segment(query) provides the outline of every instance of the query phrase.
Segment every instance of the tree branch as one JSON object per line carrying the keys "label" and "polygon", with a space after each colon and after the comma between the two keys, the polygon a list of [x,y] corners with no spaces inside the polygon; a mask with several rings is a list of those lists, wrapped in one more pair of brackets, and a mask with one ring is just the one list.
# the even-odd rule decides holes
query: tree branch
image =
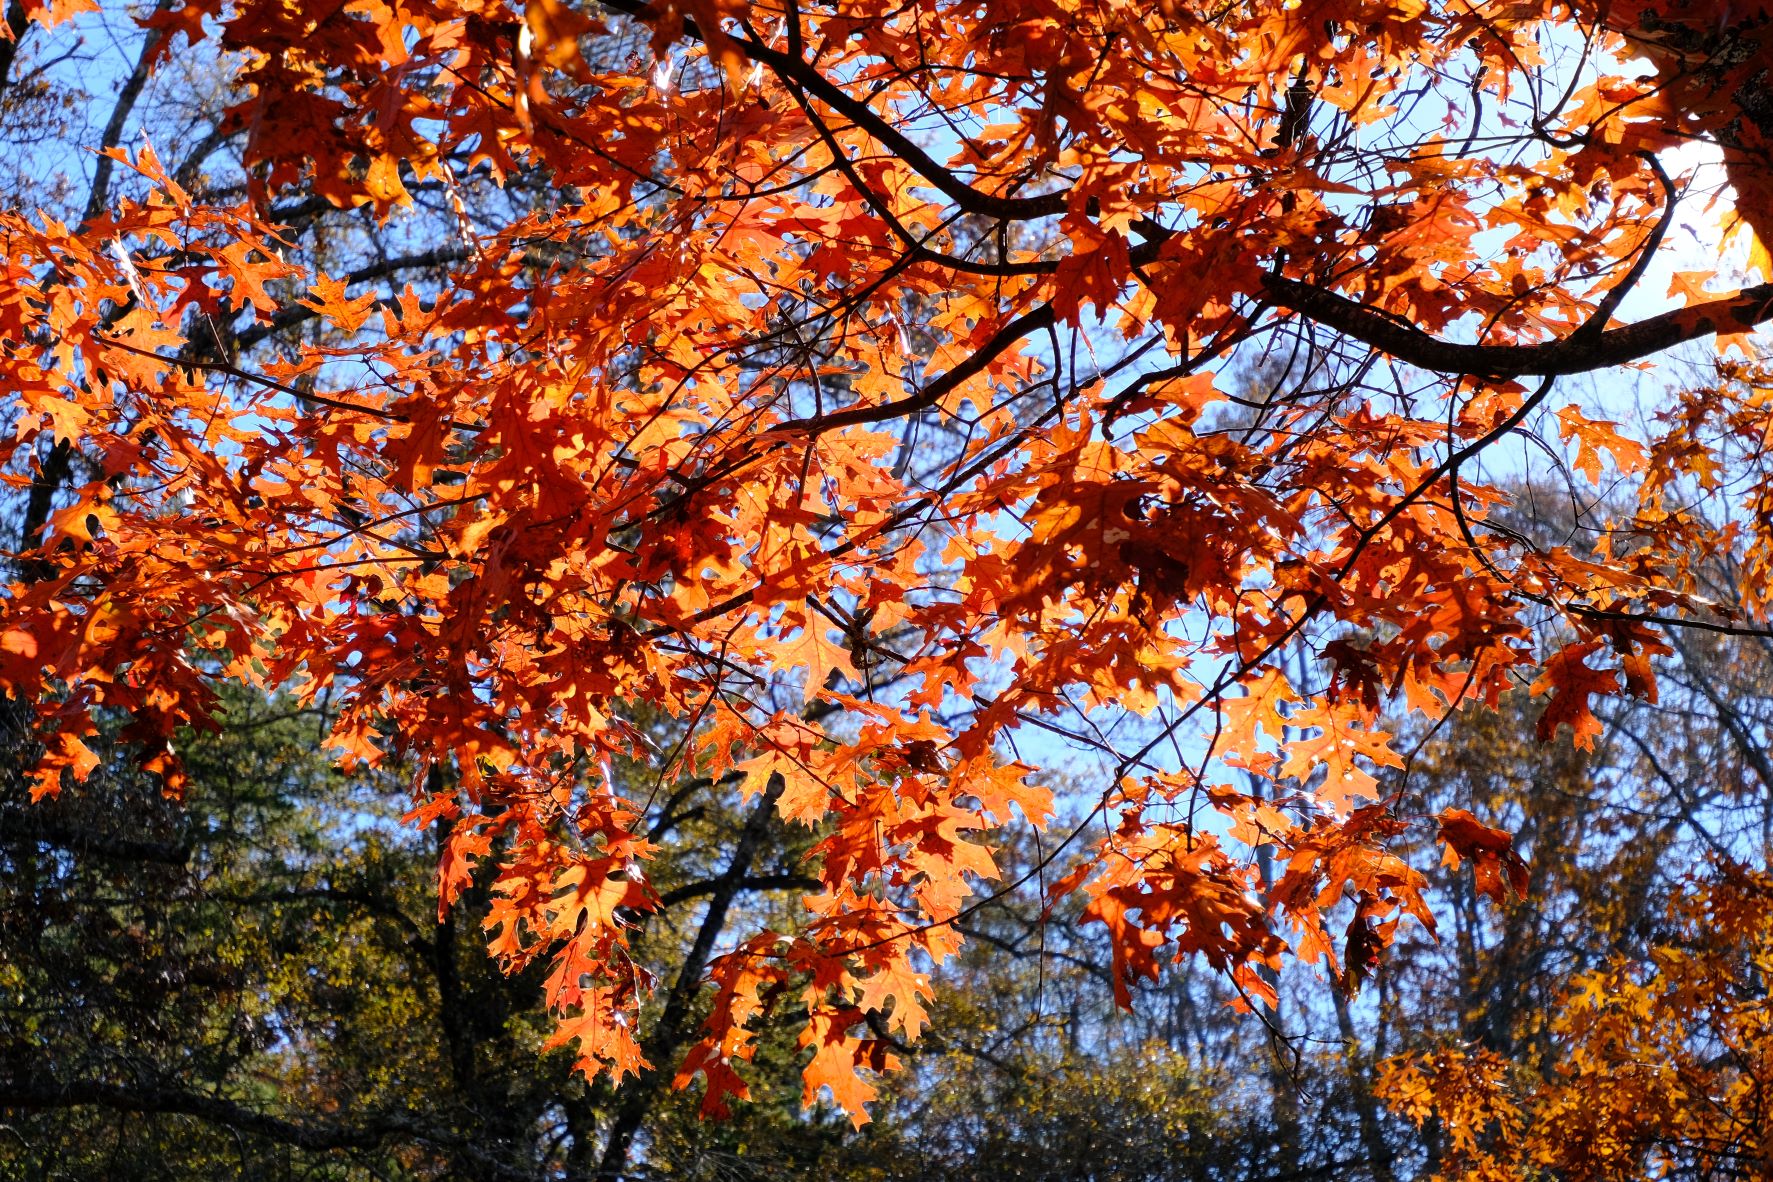
{"label": "tree branch", "polygon": [[4,17],[5,31],[0,33],[0,93],[4,92],[11,81],[11,71],[19,47],[30,26],[30,20],[22,0],[9,0]]}
{"label": "tree branch", "polygon": [[609,1131],[597,1178],[614,1179],[624,1176],[633,1141],[664,1082],[670,1078],[670,1064],[691,1032],[692,1006],[703,982],[703,973],[728,916],[733,901],[747,877],[786,785],[781,775],[773,775],[767,790],[757,798],[740,834],[726,869],[716,881],[698,933],[674,980],[663,1011],[644,1044],[645,1055],[654,1067],[627,1086]]}
{"label": "tree branch", "polygon": [[[120,89],[103,133],[93,181],[82,218],[82,225],[91,224],[106,207],[115,160],[105,153],[120,146],[125,125],[151,73],[151,63],[166,32],[162,27],[148,32],[137,61]],[[171,8],[171,0],[158,0],[153,13],[157,15]]]}
{"label": "tree branch", "polygon": [[6,818],[8,835],[26,841],[39,842],[77,853],[121,861],[144,862],[181,866],[188,863],[193,852],[191,845],[152,841],[106,834],[56,822],[39,815],[45,810],[32,806]]}
{"label": "tree branch", "polygon": [[[347,288],[389,276],[407,270],[435,268],[467,260],[468,252],[465,248],[450,246],[386,259],[363,266],[343,276],[342,281]],[[268,322],[260,323],[234,334],[232,343],[237,351],[249,348],[272,336],[317,317],[319,312],[308,306],[299,304],[285,308],[274,314]]]}
{"label": "tree branch", "polygon": [[[1027,220],[1063,214],[1068,206],[1068,192],[1063,190],[1029,197],[1014,197],[980,192],[931,157],[885,118],[829,80],[817,67],[798,56],[778,51],[747,37],[729,34],[727,39],[753,61],[762,64],[832,108],[887,147],[894,154],[965,211],[999,220]],[[606,7],[645,22],[658,14],[648,0],[599,0]],[[693,20],[682,17],[683,35],[703,41],[702,33]]]}
{"label": "tree branch", "polygon": [[1525,375],[1564,376],[1627,364],[1710,334],[1746,332],[1773,318],[1773,283],[1762,284],[1697,306],[1664,313],[1630,325],[1597,331],[1578,329],[1568,337],[1541,343],[1515,345],[1451,343],[1359,302],[1305,282],[1273,274],[1264,279],[1264,293],[1276,305],[1309,318],[1382,351],[1396,359],[1428,371],[1502,379]]}
{"label": "tree branch", "polygon": [[0,1078],[0,1108],[47,1109],[93,1106],[124,1112],[185,1115],[310,1151],[372,1148],[393,1135],[435,1140],[420,1130],[409,1117],[376,1117],[361,1125],[292,1121],[262,1113],[235,1102],[195,1092],[159,1087],[132,1087],[87,1080],[64,1081],[28,1076],[21,1078]]}
{"label": "tree branch", "polygon": [[1055,323],[1055,314],[1051,305],[1043,305],[1009,322],[975,352],[911,396],[883,404],[857,406],[813,417],[788,420],[772,428],[773,432],[790,434],[804,432],[818,434],[856,424],[878,422],[900,417],[932,407],[967,379],[983,371],[991,362],[1030,333]]}

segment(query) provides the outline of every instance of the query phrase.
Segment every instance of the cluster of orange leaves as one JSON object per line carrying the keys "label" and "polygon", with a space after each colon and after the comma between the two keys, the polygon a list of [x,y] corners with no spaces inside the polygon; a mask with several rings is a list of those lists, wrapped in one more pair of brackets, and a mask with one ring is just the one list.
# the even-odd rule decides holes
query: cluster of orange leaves
{"label": "cluster of orange leaves", "polygon": [[1773,878],[1727,866],[1714,880],[1694,883],[1670,904],[1666,926],[1647,960],[1621,957],[1576,978],[1551,1022],[1561,1061],[1544,1074],[1483,1047],[1451,1048],[1383,1063],[1378,1093],[1394,1110],[1420,1123],[1435,1117],[1445,1146],[1436,1177],[1474,1182],[1512,1182],[1549,1176],[1580,1182],[1662,1176],[1677,1164],[1698,1176],[1763,1177],[1773,1165],[1773,1012],[1764,984],[1773,972]]}
{"label": "cluster of orange leaves", "polygon": [[[1560,131],[1520,158],[1466,153],[1398,105],[1425,78],[1477,70],[1471,93],[1510,102],[1551,41],[1592,16],[1562,3],[1405,0],[847,2],[831,8],[699,0],[576,10],[556,0],[192,0],[157,16],[164,53],[226,50],[238,98],[226,114],[254,184],[246,201],[217,206],[181,190],[151,149],[119,154],[143,192],[81,227],[0,211],[0,368],[23,408],[5,454],[21,489],[52,446],[76,447],[97,476],[63,495],[0,609],[0,687],[34,708],[43,794],[95,766],[89,740],[109,715],[176,788],[178,729],[211,721],[222,680],[329,696],[344,763],[451,768],[448,793],[417,788],[414,821],[453,823],[439,883],[446,907],[477,873],[491,881],[490,947],[510,967],[552,959],[546,993],[587,1074],[643,1067],[635,1014],[650,977],[628,948],[632,919],[652,905],[641,804],[618,794],[612,760],[731,783],[819,832],[803,925],[748,936],[713,962],[714,1012],[678,1079],[705,1078],[710,1112],[738,1095],[763,1017],[791,1002],[805,1009],[808,1099],[824,1087],[858,1118],[891,1054],[861,1028],[870,1013],[913,1041],[926,1021],[930,971],[959,946],[955,922],[996,874],[991,832],[1056,810],[1037,768],[1004,755],[1019,726],[1123,709],[1196,730],[1190,771],[1163,764],[1157,740],[1126,752],[1099,797],[1066,806],[1067,891],[1112,935],[1120,988],[1198,952],[1259,999],[1282,957],[1372,962],[1403,915],[1433,925],[1422,876],[1386,849],[1405,825],[1376,776],[1403,763],[1379,722],[1392,700],[1435,715],[1536,675],[1546,724],[1593,737],[1593,695],[1652,694],[1653,615],[1693,610],[1684,557],[1718,540],[1674,508],[1675,491],[1720,462],[1700,427],[1739,439],[1765,429],[1765,404],[1696,398],[1649,448],[1571,407],[1558,420],[1583,472],[1649,473],[1644,530],[1618,551],[1537,550],[1486,521],[1503,498],[1450,461],[1489,444],[1538,398],[1515,372],[1455,375],[1424,400],[1299,396],[1253,433],[1214,428],[1229,389],[1208,366],[1285,320],[1279,279],[1308,285],[1424,334],[1482,323],[1488,344],[1527,347],[1577,334],[1668,209],[1645,156],[1700,134],[1730,135],[1732,167],[1756,168],[1758,146],[1729,101],[1736,76],[1705,78],[1652,4],[1612,4],[1614,27],[1643,26],[1667,84],[1596,73],[1545,114]],[[559,186],[558,204],[477,236],[445,286],[386,298],[303,267],[264,211],[291,187],[397,218],[417,180],[454,181],[458,168],[497,179],[539,168]],[[326,342],[236,364],[208,350],[215,323],[300,306],[326,320]],[[1297,79],[1356,135],[1416,144],[1358,176],[1287,112]],[[1524,884],[1509,838],[1467,814],[1447,814],[1440,832],[1493,896]],[[1148,344],[1169,364],[1104,372],[1065,366],[1059,333]],[[658,63],[607,63],[582,48],[624,20],[645,22]],[[901,462],[908,422],[948,423],[957,441],[935,470]],[[633,702],[678,722],[682,746],[661,752],[623,716]],[[1295,646],[1310,643],[1334,675],[1316,688],[1282,670]],[[1290,787],[1276,800],[1232,786],[1233,768]],[[1550,616],[1570,633],[1543,661],[1536,627]],[[1727,297],[1688,281],[1696,317]],[[1339,955],[1330,912],[1354,911]],[[1262,883],[1258,846],[1286,868]],[[1643,51],[1608,33],[1602,56]]]}

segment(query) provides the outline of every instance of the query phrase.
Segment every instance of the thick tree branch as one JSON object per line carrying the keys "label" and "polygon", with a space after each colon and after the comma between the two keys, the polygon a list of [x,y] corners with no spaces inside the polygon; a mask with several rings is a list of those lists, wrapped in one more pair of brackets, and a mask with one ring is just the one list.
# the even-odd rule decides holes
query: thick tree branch
{"label": "thick tree branch", "polygon": [[1643,278],[1673,223],[1678,204],[1679,194],[1675,184],[1654,153],[1644,151],[1637,154],[1646,161],[1662,187],[1664,198],[1662,216],[1639,246],[1637,253],[1624,279],[1606,292],[1592,316],[1574,336],[1580,338],[1592,338],[1603,333],[1623,301]]}
{"label": "thick tree branch", "polygon": [[22,0],[9,0],[4,15],[5,30],[0,32],[0,93],[4,92],[11,82],[11,71],[16,59],[17,50],[30,25],[30,20]]}
{"label": "thick tree branch", "polygon": [[[110,184],[115,165],[114,158],[105,154],[121,144],[124,129],[151,72],[151,63],[162,40],[167,35],[163,27],[148,32],[135,65],[120,89],[103,133],[93,181],[82,218],[82,224],[91,224],[104,210],[108,200]],[[154,11],[157,16],[171,7],[171,0],[157,0]]]}
{"label": "thick tree branch", "polygon": [[1541,343],[1514,345],[1452,343],[1334,292],[1285,276],[1271,275],[1264,280],[1264,293],[1273,304],[1311,319],[1420,369],[1506,380],[1523,375],[1564,376],[1628,364],[1690,341],[1718,333],[1742,333],[1773,319],[1773,283],[1763,284],[1693,307],[1668,312],[1623,327],[1586,332],[1580,329],[1565,338]]}
{"label": "thick tree branch", "polygon": [[188,864],[193,852],[190,845],[125,837],[58,822],[39,815],[43,810],[34,806],[6,816],[6,824],[10,837],[47,844],[82,855],[90,855],[118,861],[143,862],[179,866]]}

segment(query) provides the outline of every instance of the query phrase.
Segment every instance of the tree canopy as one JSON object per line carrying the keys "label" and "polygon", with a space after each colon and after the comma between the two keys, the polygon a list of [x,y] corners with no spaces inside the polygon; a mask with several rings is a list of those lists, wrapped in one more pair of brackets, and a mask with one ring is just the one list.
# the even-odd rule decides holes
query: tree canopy
{"label": "tree canopy", "polygon": [[[1773,597],[1773,378],[1754,331],[1773,316],[1772,12],[1765,3],[1311,0],[842,3],[162,0],[141,16],[90,163],[36,145],[0,216],[0,349],[13,431],[1,448],[19,539],[0,613],[0,677],[39,798],[93,775],[110,734],[175,796],[186,784],[185,735],[220,725],[237,686],[320,710],[345,771],[406,777],[413,825],[439,827],[439,906],[473,905],[495,960],[533,978],[579,1073],[645,1094],[672,1081],[726,1114],[777,1020],[794,1023],[809,1105],[825,1094],[857,1121],[929,1025],[935,977],[991,902],[1019,890],[1099,931],[1117,1002],[1180,961],[1219,973],[1237,1005],[1269,1012],[1285,965],[1320,966],[1339,1000],[1375,974],[1396,941],[1442,930],[1428,867],[1464,863],[1494,905],[1531,887],[1504,795],[1483,810],[1412,789],[1415,761],[1450,714],[1533,698],[1538,738],[1586,748],[1717,638],[1762,642]],[[56,39],[105,14],[90,0],[10,4],[0,52],[0,111],[53,122]],[[1759,937],[1766,882],[1744,871],[1703,897],[1739,942]],[[1726,748],[1770,789],[1764,728],[1708,698]],[[1715,337],[1717,362],[1622,390],[1624,367]],[[685,945],[661,960],[647,918],[691,898],[700,917]],[[1454,1067],[1391,1074],[1382,1090],[1420,1113]],[[1613,1055],[1600,1002],[1566,1019],[1595,1072]],[[1632,985],[1651,1009],[1687,989],[1685,960]],[[725,927],[759,881],[795,903]],[[702,858],[695,894],[676,899],[656,868]],[[1696,822],[1727,862],[1765,844]],[[695,828],[709,795],[738,810],[713,840]],[[610,1126],[607,1153],[624,1161],[644,1107]],[[1534,518],[1549,477],[1567,510]],[[1675,247],[1696,225],[1711,262]],[[45,176],[87,179],[82,202]]]}

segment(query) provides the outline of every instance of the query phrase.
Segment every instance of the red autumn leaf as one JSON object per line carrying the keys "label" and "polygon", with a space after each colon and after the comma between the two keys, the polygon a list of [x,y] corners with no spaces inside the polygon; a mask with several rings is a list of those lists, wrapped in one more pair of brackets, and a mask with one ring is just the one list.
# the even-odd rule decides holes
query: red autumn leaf
{"label": "red autumn leaf", "polygon": [[1525,897],[1529,883],[1529,867],[1514,849],[1512,834],[1484,825],[1469,811],[1450,808],[1439,815],[1440,839],[1446,848],[1444,864],[1456,868],[1462,860],[1472,862],[1478,891],[1500,905],[1505,903],[1511,890],[1516,897]]}
{"label": "red autumn leaf", "polygon": [[1593,669],[1586,659],[1604,646],[1600,640],[1569,643],[1544,663],[1543,672],[1531,688],[1534,695],[1549,694],[1549,699],[1539,718],[1536,730],[1541,741],[1550,741],[1562,725],[1569,725],[1575,745],[1585,749],[1592,748],[1595,740],[1602,732],[1602,725],[1591,709],[1592,696],[1617,693],[1619,686],[1619,675],[1611,669]]}

